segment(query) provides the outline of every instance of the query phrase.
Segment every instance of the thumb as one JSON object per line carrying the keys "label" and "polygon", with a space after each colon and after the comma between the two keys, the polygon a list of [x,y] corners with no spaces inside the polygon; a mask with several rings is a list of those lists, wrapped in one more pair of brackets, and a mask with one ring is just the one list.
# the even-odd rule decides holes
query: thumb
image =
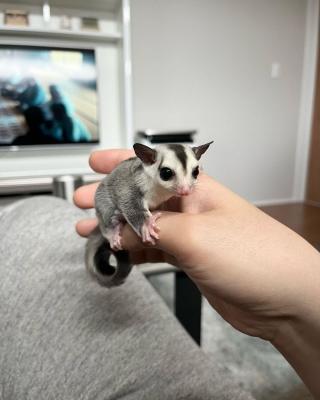
{"label": "thumb", "polygon": [[159,239],[156,244],[156,247],[173,256],[183,264],[191,256],[192,250],[190,246],[193,239],[192,238],[193,234],[192,223],[194,216],[193,214],[167,212],[162,214],[160,218],[157,220],[157,224],[160,230],[159,235]]}

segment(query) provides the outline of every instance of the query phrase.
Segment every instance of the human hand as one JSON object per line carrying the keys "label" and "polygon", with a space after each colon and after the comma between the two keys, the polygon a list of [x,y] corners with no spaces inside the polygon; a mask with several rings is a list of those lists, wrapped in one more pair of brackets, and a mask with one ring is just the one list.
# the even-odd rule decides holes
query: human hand
{"label": "human hand", "polygon": [[[272,319],[284,315],[292,314],[290,296],[296,293],[295,289],[300,280],[287,281],[295,274],[300,275],[304,247],[311,247],[300,237],[201,172],[194,193],[186,197],[171,199],[163,205],[162,209],[170,212],[164,213],[158,222],[161,233],[159,242],[153,246],[143,244],[128,225],[124,228],[122,245],[129,251],[135,263],[149,261],[168,261],[182,268],[195,282],[214,308],[227,320],[238,329],[248,334],[262,337],[270,340],[275,334],[276,326],[270,323]],[[121,161],[133,155],[131,150],[108,150],[95,152],[90,156],[90,165],[96,172],[109,173]],[[75,192],[74,201],[80,208],[92,208],[94,204],[94,195],[98,184],[94,183],[80,188]],[[94,218],[77,222],[77,230],[80,235],[87,236],[98,222]],[[292,255],[292,248],[296,249]]]}
{"label": "human hand", "polygon": [[[303,321],[305,314],[311,315],[316,303],[320,309],[319,299],[315,296],[320,286],[320,254],[299,236],[209,177],[201,173],[194,193],[182,199],[173,199],[164,205],[165,212],[157,222],[160,229],[160,240],[152,247],[143,244],[128,225],[124,228],[122,246],[130,252],[135,262],[152,261],[168,261],[182,268],[197,285],[209,302],[229,323],[242,332],[269,340],[285,354],[283,340],[291,329],[296,333],[296,321]],[[98,172],[108,173],[122,160],[131,156],[133,152],[124,150],[96,151],[90,158],[90,166]],[[97,184],[81,187],[75,194],[75,203],[82,208],[92,208],[94,196]],[[96,223],[93,219],[77,223],[77,232],[84,236],[88,235]],[[295,368],[294,356],[285,355]]]}

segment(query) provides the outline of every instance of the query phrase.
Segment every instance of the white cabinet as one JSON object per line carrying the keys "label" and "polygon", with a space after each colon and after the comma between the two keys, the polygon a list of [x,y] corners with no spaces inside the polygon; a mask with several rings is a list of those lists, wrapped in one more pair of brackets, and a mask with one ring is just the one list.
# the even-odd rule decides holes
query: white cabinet
{"label": "white cabinet", "polygon": [[[100,140],[99,145],[91,145],[68,147],[60,146],[53,146],[12,149],[0,148],[0,179],[40,176],[52,176],[64,174],[85,174],[91,172],[88,163],[88,157],[91,151],[97,148],[110,148],[131,146],[133,139],[132,115],[131,72],[130,39],[130,7],[129,0],[50,0],[46,2],[39,0],[17,0],[13,2],[0,2],[0,45],[39,46],[53,47],[95,49],[98,77],[97,81],[98,91],[99,134]],[[7,9],[12,10],[25,10],[28,16],[28,25],[22,26],[5,24],[5,14]],[[97,30],[82,28],[82,21],[83,17],[97,19],[98,26]],[[43,17],[43,3],[49,4],[50,17],[45,21]]]}

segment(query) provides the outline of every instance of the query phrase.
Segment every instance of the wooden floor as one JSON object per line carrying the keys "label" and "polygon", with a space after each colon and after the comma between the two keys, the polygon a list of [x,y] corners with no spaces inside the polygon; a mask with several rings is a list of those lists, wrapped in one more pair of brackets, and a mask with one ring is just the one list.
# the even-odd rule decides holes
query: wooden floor
{"label": "wooden floor", "polygon": [[320,207],[299,203],[294,203],[292,204],[287,204],[271,206],[260,207],[264,212],[286,225],[306,239],[309,242],[320,251]]}

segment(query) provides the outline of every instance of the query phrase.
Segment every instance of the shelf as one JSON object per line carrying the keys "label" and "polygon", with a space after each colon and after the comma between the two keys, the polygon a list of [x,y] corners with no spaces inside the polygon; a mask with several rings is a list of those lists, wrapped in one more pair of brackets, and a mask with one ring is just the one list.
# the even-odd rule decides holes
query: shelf
{"label": "shelf", "polygon": [[56,38],[76,40],[84,40],[102,42],[110,42],[114,43],[119,41],[122,37],[120,33],[107,33],[101,32],[79,31],[65,30],[59,29],[59,30],[23,27],[16,27],[2,26],[0,29],[0,35],[7,35],[14,36],[51,38]]}
{"label": "shelf", "polygon": [[[116,12],[121,6],[121,0],[90,0],[92,1],[84,0],[49,0],[50,7],[57,7],[67,9],[65,8],[70,8],[74,9],[74,8],[86,10],[91,10],[111,12]],[[20,5],[25,6],[33,5],[34,6],[42,7],[43,3],[43,0],[14,0],[15,7],[11,6],[11,8],[16,8]],[[10,0],[5,0],[4,3],[10,3]]]}

